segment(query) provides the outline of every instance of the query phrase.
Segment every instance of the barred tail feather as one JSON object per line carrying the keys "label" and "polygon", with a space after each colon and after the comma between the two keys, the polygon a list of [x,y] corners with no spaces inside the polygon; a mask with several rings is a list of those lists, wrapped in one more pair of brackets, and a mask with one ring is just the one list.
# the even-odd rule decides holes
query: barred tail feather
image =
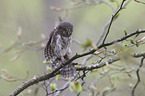
{"label": "barred tail feather", "polygon": [[67,65],[62,68],[60,72],[63,77],[70,77],[74,76],[74,73],[76,70],[74,65],[71,65],[74,63],[70,63],[72,64]]}
{"label": "barred tail feather", "polygon": [[[76,72],[75,65],[72,64],[74,63],[71,63],[67,65],[60,69],[60,74],[64,77],[66,78],[67,76],[67,78],[70,77],[74,76],[75,70]],[[52,61],[51,62],[49,65],[49,67],[53,68],[52,69],[52,71],[56,69],[58,66],[62,64],[61,60],[57,59],[55,59]]]}

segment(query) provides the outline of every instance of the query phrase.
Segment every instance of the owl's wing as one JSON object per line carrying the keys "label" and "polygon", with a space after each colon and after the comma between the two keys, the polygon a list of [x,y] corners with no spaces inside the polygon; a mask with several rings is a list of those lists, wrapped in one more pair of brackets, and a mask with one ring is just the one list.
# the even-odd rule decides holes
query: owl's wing
{"label": "owl's wing", "polygon": [[50,45],[52,40],[53,34],[54,36],[54,31],[52,31],[49,38],[49,41],[48,41],[44,50],[44,58],[45,58],[47,62],[49,62],[51,55],[51,45]]}
{"label": "owl's wing", "polygon": [[50,45],[52,38],[53,34],[54,36],[54,32],[53,30],[50,34],[49,40],[46,46]]}

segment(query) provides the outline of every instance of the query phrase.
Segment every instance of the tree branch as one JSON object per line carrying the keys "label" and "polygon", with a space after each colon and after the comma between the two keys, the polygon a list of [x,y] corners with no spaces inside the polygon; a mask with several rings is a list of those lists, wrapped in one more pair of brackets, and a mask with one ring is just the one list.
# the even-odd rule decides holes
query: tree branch
{"label": "tree branch", "polygon": [[[102,29],[102,31],[99,37],[98,38],[97,42],[96,43],[97,46],[101,42],[102,38],[104,37],[106,30],[107,29],[107,32],[109,33],[112,23],[115,18],[117,16],[118,12],[120,12],[130,2],[130,0],[127,0],[125,4],[123,4],[125,0],[122,2],[121,6],[118,9],[116,12],[113,7],[110,6],[112,9],[113,10],[114,14],[112,15],[112,18],[105,24],[104,28]],[[104,4],[106,2],[107,3],[106,1],[104,0]],[[110,4],[107,4],[107,5],[110,5]],[[108,34],[106,34],[107,36]],[[110,26],[108,27],[108,26]],[[104,39],[106,39],[104,38]],[[108,28],[108,29],[107,28]],[[104,42],[105,42],[105,41]]]}
{"label": "tree branch", "polygon": [[107,60],[109,61],[99,63],[94,65],[86,66],[80,66],[76,67],[76,70],[79,71],[85,70],[83,71],[90,70],[97,69],[109,64],[111,64],[121,59],[117,58],[113,58],[111,59]]}
{"label": "tree branch", "polygon": [[134,95],[136,88],[140,82],[141,81],[140,78],[139,72],[141,67],[143,66],[143,62],[145,58],[144,55],[145,57],[145,55],[144,53],[142,60],[141,58],[141,62],[139,66],[136,71],[137,79],[137,81],[134,87],[133,87],[131,95],[134,96]]}
{"label": "tree branch", "polygon": [[[48,74],[44,74],[37,77],[29,80],[30,81],[27,81],[18,87],[11,93],[10,92],[9,96],[15,96],[17,95],[27,88],[42,81],[47,80],[48,80],[53,77],[58,73],[61,68],[69,64],[73,61],[81,57],[88,56],[86,55],[92,54],[97,50],[103,48],[101,47],[106,47],[114,44],[115,43],[120,42],[127,39],[128,38],[137,34],[144,33],[145,33],[145,30],[140,30],[140,31],[138,30],[136,31],[124,36],[124,37],[118,39],[107,43],[102,44],[96,47],[98,48],[94,49],[91,50],[91,51],[78,55],[80,54],[77,54],[74,56],[64,64],[61,65],[53,71],[52,72]],[[96,67],[100,68],[101,66],[100,67],[96,66],[94,67],[98,68]],[[104,65],[102,64],[102,66],[106,66]],[[110,63],[111,65],[111,60]],[[78,68],[77,70],[79,70]],[[114,60],[115,62],[115,59]]]}
{"label": "tree branch", "polygon": [[[94,65],[84,66],[77,66],[76,69],[78,71],[83,71],[96,69],[100,68],[107,65],[107,64],[111,64],[115,62],[121,60],[118,58],[114,58],[110,59],[104,62],[99,63]],[[140,52],[142,53],[136,53],[133,55],[132,55],[134,58],[145,57],[145,52]],[[139,69],[139,68],[138,67],[138,69]]]}
{"label": "tree branch", "polygon": [[110,20],[109,26],[108,27],[107,32],[103,40],[102,44],[104,44],[106,39],[107,39],[107,37],[110,31],[111,26],[113,21],[116,17],[119,12],[123,9],[123,5],[126,0],[122,0],[122,2],[118,10],[113,14],[111,19]]}
{"label": "tree branch", "polygon": [[145,2],[138,0],[134,0],[135,2],[145,4]]}

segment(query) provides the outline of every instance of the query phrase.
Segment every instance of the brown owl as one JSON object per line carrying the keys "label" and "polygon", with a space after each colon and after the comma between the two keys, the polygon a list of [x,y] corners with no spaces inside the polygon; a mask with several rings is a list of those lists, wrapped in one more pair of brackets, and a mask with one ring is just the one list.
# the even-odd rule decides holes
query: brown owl
{"label": "brown owl", "polygon": [[[59,66],[64,63],[68,60],[69,60],[71,53],[70,44],[71,46],[71,37],[73,30],[73,25],[71,23],[67,22],[61,22],[51,33],[49,39],[49,40],[44,50],[44,55],[46,62],[50,62],[50,64],[49,64],[52,69],[53,70]],[[74,65],[71,64],[73,63],[69,64],[65,66],[61,69],[60,70],[61,75],[64,77],[69,77],[74,75],[75,68]]]}

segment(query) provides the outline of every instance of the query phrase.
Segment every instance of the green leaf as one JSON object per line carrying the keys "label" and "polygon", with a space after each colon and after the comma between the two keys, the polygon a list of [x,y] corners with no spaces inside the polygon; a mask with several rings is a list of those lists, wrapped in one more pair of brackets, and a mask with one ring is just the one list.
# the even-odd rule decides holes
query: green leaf
{"label": "green leaf", "polygon": [[111,79],[112,80],[114,81],[116,78],[116,76],[112,76]]}
{"label": "green leaf", "polygon": [[51,83],[50,85],[51,89],[51,91],[54,91],[56,88],[56,84],[55,83]]}
{"label": "green leaf", "polygon": [[48,66],[46,66],[47,71],[51,72],[52,70],[52,68]]}
{"label": "green leaf", "polygon": [[103,93],[105,93],[109,91],[110,89],[110,87],[106,87],[105,89],[104,87]]}
{"label": "green leaf", "polygon": [[60,81],[60,76],[61,78],[60,74],[56,76],[56,80],[59,81]]}
{"label": "green leaf", "polygon": [[63,21],[61,17],[59,15],[59,21],[62,22]]}
{"label": "green leaf", "polygon": [[140,33],[139,33],[134,36],[137,37],[138,37]]}
{"label": "green leaf", "polygon": [[139,44],[136,44],[136,47],[139,47]]}
{"label": "green leaf", "polygon": [[113,88],[116,88],[116,83],[115,82],[111,84],[112,89]]}
{"label": "green leaf", "polygon": [[111,50],[111,52],[116,53],[118,50],[114,48],[115,49]]}
{"label": "green leaf", "polygon": [[130,39],[130,41],[133,45],[134,44],[134,40],[132,39]]}
{"label": "green leaf", "polygon": [[69,85],[69,88],[72,93],[74,90],[74,83],[72,81]]}
{"label": "green leaf", "polygon": [[45,59],[43,62],[43,63],[48,64],[50,64],[51,61],[47,62],[46,61]]}
{"label": "green leaf", "polygon": [[124,43],[124,47],[127,47],[128,46],[127,43]]}
{"label": "green leaf", "polygon": [[82,88],[81,83],[74,81],[70,83],[70,88],[69,86],[70,90],[70,91],[74,91],[74,90],[78,92],[81,92],[82,90]]}
{"label": "green leaf", "polygon": [[75,85],[76,89],[77,92],[81,92],[82,91],[82,87],[80,83],[78,81]]}
{"label": "green leaf", "polygon": [[126,36],[127,34],[127,33],[126,29],[123,29],[123,30],[125,34]]}

